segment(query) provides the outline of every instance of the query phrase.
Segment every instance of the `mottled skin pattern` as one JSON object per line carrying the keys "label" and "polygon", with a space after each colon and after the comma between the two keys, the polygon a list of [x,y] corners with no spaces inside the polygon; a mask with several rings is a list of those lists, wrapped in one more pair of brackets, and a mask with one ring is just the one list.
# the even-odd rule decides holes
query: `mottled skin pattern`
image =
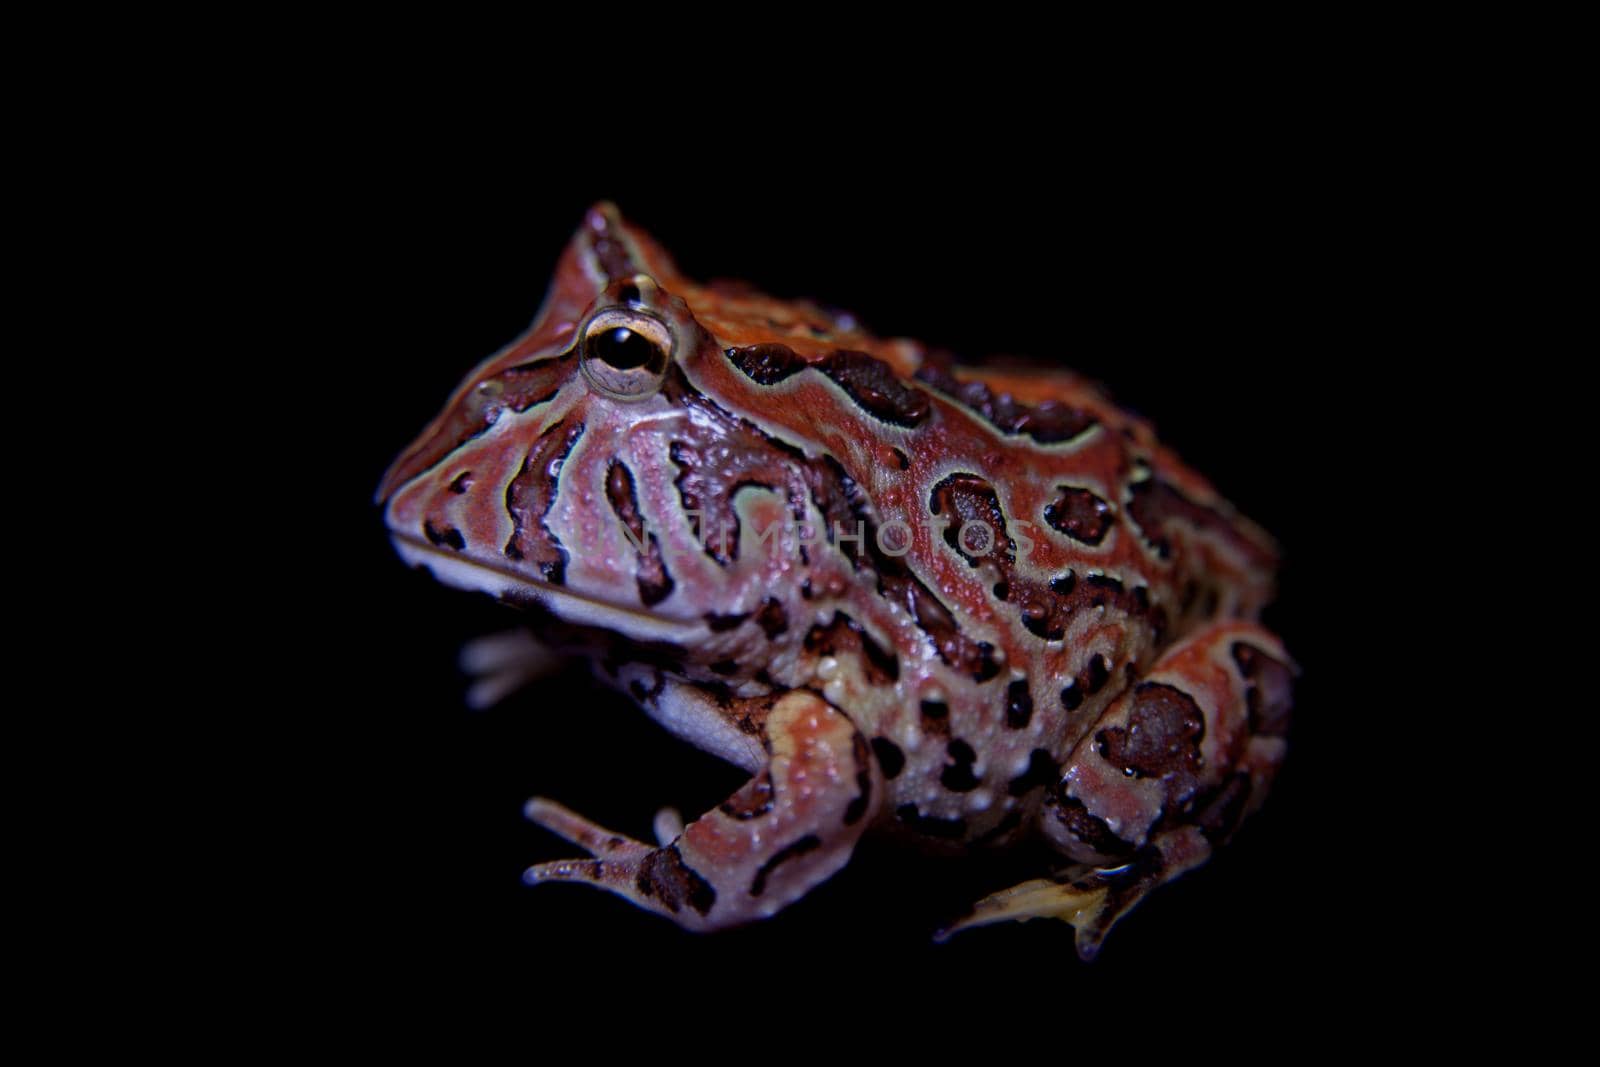
{"label": "mottled skin pattern", "polygon": [[[591,211],[562,258],[547,303],[527,335],[474,370],[438,417],[394,464],[378,493],[398,549],[445,581],[527,607],[542,641],[593,660],[599,673],[673,731],[751,771],[750,785],[658,847],[615,835],[548,801],[531,801],[529,816],[584,849],[590,858],[533,867],[529,881],[587,881],[697,929],[719,928],[773,913],[843,866],[864,830],[900,833],[936,851],[995,848],[1040,835],[1065,856],[1065,870],[982,901],[966,923],[1050,915],[1074,922],[1081,953],[1091,956],[1111,923],[1149,889],[1202,861],[1261,800],[1283,753],[1292,665],[1276,638],[1251,622],[1272,594],[1275,546],[1130,416],[1072,373],[963,368],[911,341],[874,338],[843,314],[683,278],[656,244],[603,204]],[[791,521],[796,533],[756,537]]]}

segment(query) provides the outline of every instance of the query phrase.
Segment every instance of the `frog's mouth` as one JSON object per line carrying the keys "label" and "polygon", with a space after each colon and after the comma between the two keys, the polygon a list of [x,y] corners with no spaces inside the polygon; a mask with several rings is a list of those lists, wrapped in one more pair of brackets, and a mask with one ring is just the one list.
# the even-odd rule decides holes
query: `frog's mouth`
{"label": "frog's mouth", "polygon": [[390,530],[391,541],[403,561],[410,566],[426,569],[439,581],[454,588],[485,593],[514,606],[547,610],[565,623],[614,632],[636,641],[667,641],[685,645],[704,640],[710,632],[703,619],[686,620],[652,614],[635,607],[623,606],[538,579],[496,561],[478,558],[433,543],[409,533]]}

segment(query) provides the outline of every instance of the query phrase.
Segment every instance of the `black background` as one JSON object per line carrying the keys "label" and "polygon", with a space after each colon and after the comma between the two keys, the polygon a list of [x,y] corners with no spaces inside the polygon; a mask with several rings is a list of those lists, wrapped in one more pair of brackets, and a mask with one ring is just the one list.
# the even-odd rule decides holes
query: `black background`
{"label": "black background", "polygon": [[[747,996],[790,973],[827,975],[825,989],[896,986],[919,998],[954,988],[996,999],[1027,987],[1051,996],[1256,997],[1351,968],[1381,907],[1359,890],[1370,821],[1352,814],[1352,794],[1374,775],[1360,718],[1374,669],[1367,601],[1377,578],[1351,551],[1350,533],[1372,518],[1366,440],[1383,437],[1393,416],[1372,397],[1400,373],[1397,347],[1362,343],[1393,291],[1372,220],[1394,209],[1354,171],[1289,140],[1190,143],[1069,168],[1018,156],[1005,145],[945,144],[922,155],[833,159],[803,143],[720,154],[717,145],[550,144],[537,151],[512,137],[421,143],[393,130],[351,134],[329,163],[301,175],[325,236],[314,256],[329,279],[319,343],[331,412],[319,427],[316,482],[335,521],[315,524],[324,595],[305,608],[320,636],[317,681],[288,732],[316,788],[315,830],[292,848],[287,879],[317,932],[311,964],[399,994],[485,981],[510,991],[561,986],[621,1004],[675,990]],[[741,277],[778,296],[806,296],[854,311],[876,333],[911,335],[975,359],[1000,352],[1058,361],[1097,378],[1284,546],[1281,592],[1268,617],[1302,667],[1289,759],[1268,805],[1204,868],[1157,892],[1115,930],[1097,962],[1079,964],[1067,925],[1039,922],[981,929],[935,947],[928,935],[979,896],[1038,873],[1023,862],[937,863],[865,843],[846,870],[770,922],[714,936],[692,936],[607,894],[571,886],[523,887],[525,866],[573,851],[520,817],[527,796],[548,795],[617,830],[648,839],[654,810],[671,804],[692,818],[738,786],[742,775],[665,736],[641,713],[575,668],[485,713],[467,711],[454,657],[463,641],[516,623],[511,611],[406,570],[387,543],[372,493],[388,461],[413,438],[468,369],[527,327],[562,247],[590,203],[603,197],[658,238],[691,277]]]}

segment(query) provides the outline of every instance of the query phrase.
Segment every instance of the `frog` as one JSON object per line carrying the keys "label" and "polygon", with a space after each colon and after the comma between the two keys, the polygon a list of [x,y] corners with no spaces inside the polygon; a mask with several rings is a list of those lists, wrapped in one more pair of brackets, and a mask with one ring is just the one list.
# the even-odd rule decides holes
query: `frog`
{"label": "frog", "polygon": [[522,612],[519,629],[468,648],[472,704],[487,704],[574,658],[670,732],[750,775],[723,803],[687,822],[664,806],[649,842],[611,831],[548,797],[529,800],[525,815],[582,854],[528,867],[528,884],[574,883],[606,890],[692,931],[711,932],[772,917],[842,869],[864,838],[895,839],[932,854],[972,858],[1028,847],[1052,858],[1034,878],[981,898],[935,937],[998,922],[1052,919],[1070,923],[1077,955],[1092,960],[1113,925],[1152,891],[1207,861],[1262,804],[1284,758],[1297,666],[1259,615],[1275,594],[1279,547],[1097,384],[1056,364],[969,364],[921,341],[876,336],[852,315],[808,300],[777,300],[744,283],[691,281],[650,235],[603,202],[590,209],[561,255],[541,310],[522,337],[477,365],[384,476],[375,498],[399,558],[451,586],[487,594]]}

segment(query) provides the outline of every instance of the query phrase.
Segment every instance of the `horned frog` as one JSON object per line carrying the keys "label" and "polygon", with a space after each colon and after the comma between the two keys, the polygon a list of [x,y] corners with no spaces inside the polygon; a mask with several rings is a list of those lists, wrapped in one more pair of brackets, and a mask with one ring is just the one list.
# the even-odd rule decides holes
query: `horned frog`
{"label": "horned frog", "polygon": [[528,630],[469,648],[476,702],[489,703],[560,656],[579,656],[671,732],[751,773],[742,789],[686,825],[664,810],[652,844],[611,832],[547,798],[529,801],[527,815],[588,855],[529,868],[527,882],[579,882],[609,890],[694,931],[723,928],[772,915],[842,868],[867,832],[899,835],[935,852],[988,852],[1040,838],[1062,855],[1061,868],[986,898],[952,928],[1049,915],[1073,923],[1079,955],[1092,957],[1112,923],[1151,889],[1200,864],[1262,800],[1284,754],[1293,666],[1277,638],[1253,621],[1273,593],[1276,546],[1156,441],[1149,426],[1067,371],[974,369],[909,340],[876,338],[846,314],[769,298],[739,284],[690,282],[658,245],[604,203],[592,209],[562,256],[544,307],[525,336],[478,366],[384,477],[378,496],[399,555],[453,586],[486,592],[527,612]]}

